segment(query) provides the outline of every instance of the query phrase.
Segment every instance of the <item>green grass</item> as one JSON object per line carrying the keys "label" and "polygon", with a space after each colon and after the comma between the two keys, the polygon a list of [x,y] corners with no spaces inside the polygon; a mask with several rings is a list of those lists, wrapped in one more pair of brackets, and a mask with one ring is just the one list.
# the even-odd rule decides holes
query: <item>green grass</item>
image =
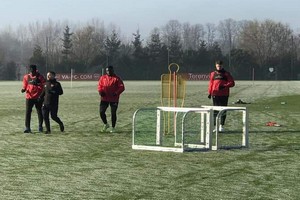
{"label": "green grass", "polygon": [[[298,199],[300,195],[300,159],[300,111],[299,107],[300,89],[300,82],[249,82],[237,81],[230,98],[230,103],[240,99],[252,104],[244,104],[249,108],[250,132],[250,148],[200,152],[175,153],[131,150],[132,137],[132,117],[135,110],[144,107],[153,107],[160,106],[160,82],[125,81],[126,90],[121,98],[118,113],[117,134],[103,133],[99,132],[102,126],[99,115],[99,98],[96,88],[96,82],[75,82],[72,89],[69,82],[61,82],[65,93],[60,100],[59,115],[65,124],[66,130],[62,135],[59,131],[59,126],[51,120],[52,134],[48,135],[37,133],[37,116],[34,109],[32,117],[32,128],[35,134],[24,134],[25,99],[20,92],[21,82],[0,82],[0,199],[185,199]],[[212,105],[207,98],[207,82],[188,82],[185,106],[190,107],[197,107],[201,105]],[[235,137],[236,118],[234,113],[228,114],[226,127],[228,131],[227,137]],[[282,125],[281,127],[268,127],[264,124],[269,121],[274,121]]]}

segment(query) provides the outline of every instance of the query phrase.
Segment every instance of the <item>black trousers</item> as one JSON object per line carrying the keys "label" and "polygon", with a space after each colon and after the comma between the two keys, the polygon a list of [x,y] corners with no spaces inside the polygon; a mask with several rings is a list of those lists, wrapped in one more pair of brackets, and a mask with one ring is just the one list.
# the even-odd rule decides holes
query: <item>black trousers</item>
{"label": "black trousers", "polygon": [[[229,96],[214,96],[212,97],[213,101],[213,105],[216,106],[227,106],[228,104],[228,102]],[[226,113],[225,111],[221,117],[221,121],[220,124],[223,125],[225,124],[226,117]],[[216,124],[215,119],[216,121],[216,116],[217,116],[219,112],[218,111],[214,111],[214,125]]]}
{"label": "black trousers", "polygon": [[36,99],[26,99],[26,108],[25,121],[25,125],[26,129],[30,129],[31,119],[31,115],[33,106],[35,106],[37,111],[39,127],[42,127],[43,122],[42,107],[42,102],[40,102]]}
{"label": "black trousers", "polygon": [[115,127],[117,119],[117,115],[116,113],[118,106],[118,102],[111,102],[101,101],[100,104],[99,108],[100,116],[104,124],[107,124],[107,119],[106,114],[105,114],[108,107],[109,105],[111,109],[111,115],[112,127]]}
{"label": "black trousers", "polygon": [[50,124],[49,113],[51,116],[52,120],[53,120],[59,124],[61,126],[63,123],[57,115],[58,111],[58,105],[43,105],[42,110],[43,115],[45,123],[46,129],[49,133],[51,131]]}

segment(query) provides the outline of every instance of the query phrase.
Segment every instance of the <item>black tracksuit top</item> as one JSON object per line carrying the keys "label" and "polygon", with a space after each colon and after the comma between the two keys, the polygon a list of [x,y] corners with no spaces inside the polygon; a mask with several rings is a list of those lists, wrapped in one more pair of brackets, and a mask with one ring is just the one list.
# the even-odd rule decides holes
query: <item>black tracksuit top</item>
{"label": "black tracksuit top", "polygon": [[58,106],[59,100],[59,95],[61,95],[63,94],[63,90],[60,83],[55,79],[53,80],[47,80],[44,86],[44,88],[42,93],[40,97],[42,99],[44,99],[43,104],[45,105]]}

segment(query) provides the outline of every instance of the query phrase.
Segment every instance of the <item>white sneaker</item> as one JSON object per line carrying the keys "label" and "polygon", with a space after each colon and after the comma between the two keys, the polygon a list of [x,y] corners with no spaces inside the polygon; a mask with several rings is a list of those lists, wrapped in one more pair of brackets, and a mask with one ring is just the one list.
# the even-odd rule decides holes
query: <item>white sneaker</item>
{"label": "white sneaker", "polygon": [[104,124],[102,130],[100,131],[105,132],[107,132],[105,131],[109,128],[109,124],[107,123],[108,124]]}
{"label": "white sneaker", "polygon": [[115,128],[113,126],[110,131],[110,133],[115,133]]}
{"label": "white sneaker", "polygon": [[224,130],[223,125],[220,125],[219,128],[219,132],[224,132]]}

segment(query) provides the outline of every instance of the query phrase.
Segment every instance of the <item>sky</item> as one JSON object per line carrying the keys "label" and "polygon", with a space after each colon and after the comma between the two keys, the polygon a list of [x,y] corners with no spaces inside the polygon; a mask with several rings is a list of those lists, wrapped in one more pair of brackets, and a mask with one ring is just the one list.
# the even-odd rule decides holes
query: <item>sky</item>
{"label": "sky", "polygon": [[54,21],[66,21],[83,24],[95,19],[100,20],[106,26],[113,24],[120,28],[122,34],[128,36],[136,32],[138,28],[141,35],[149,35],[151,30],[156,27],[160,28],[166,24],[170,20],[177,20],[181,23],[189,22],[191,25],[196,24],[200,24],[213,23],[217,25],[220,21],[231,18],[234,20],[257,20],[261,21],[269,19],[289,25],[296,33],[300,33],[300,0],[0,0],[0,30],[10,27],[14,28],[20,25],[26,25],[37,22],[46,22],[50,19]]}

